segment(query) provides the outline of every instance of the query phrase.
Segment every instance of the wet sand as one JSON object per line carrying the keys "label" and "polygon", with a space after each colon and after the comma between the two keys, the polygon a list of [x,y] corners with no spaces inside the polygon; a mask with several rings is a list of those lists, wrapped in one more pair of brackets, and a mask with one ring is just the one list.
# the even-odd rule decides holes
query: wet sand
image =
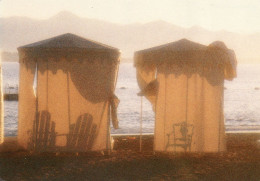
{"label": "wet sand", "polygon": [[[227,135],[227,152],[223,153],[180,153],[176,154],[170,153],[158,153],[154,154],[152,150],[153,146],[153,135],[147,135],[143,137],[143,152],[139,153],[139,140],[138,136],[114,136],[114,151],[109,155],[103,155],[100,153],[81,153],[77,154],[61,153],[57,155],[54,153],[29,153],[21,150],[13,152],[5,152],[2,147],[2,153],[0,153],[0,178],[7,180],[222,180],[254,180],[260,180],[260,149],[257,149],[256,141],[260,139],[260,133],[233,133]],[[15,138],[9,138],[9,148],[17,149],[15,142]]]}

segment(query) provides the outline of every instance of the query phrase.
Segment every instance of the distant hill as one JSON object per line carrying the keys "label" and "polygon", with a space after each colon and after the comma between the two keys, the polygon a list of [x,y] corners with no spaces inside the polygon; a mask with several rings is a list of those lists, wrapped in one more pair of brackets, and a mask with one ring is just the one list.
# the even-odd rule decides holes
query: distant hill
{"label": "distant hill", "polygon": [[206,45],[217,40],[224,41],[229,48],[234,49],[240,62],[260,62],[260,33],[245,35],[224,31],[217,31],[215,32],[204,29],[198,26],[194,26],[190,28],[183,28],[164,21],[156,21],[144,24],[135,23],[135,24],[122,25],[99,20],[79,17],[69,12],[60,12],[60,13],[48,19],[42,20],[31,19],[26,17],[18,17],[0,18],[0,47],[3,51],[16,52],[16,47],[55,36],[61,34],[70,32],[84,37],[110,45],[121,49],[123,59],[132,59],[134,51],[143,49],[178,40],[182,38],[186,38]]}

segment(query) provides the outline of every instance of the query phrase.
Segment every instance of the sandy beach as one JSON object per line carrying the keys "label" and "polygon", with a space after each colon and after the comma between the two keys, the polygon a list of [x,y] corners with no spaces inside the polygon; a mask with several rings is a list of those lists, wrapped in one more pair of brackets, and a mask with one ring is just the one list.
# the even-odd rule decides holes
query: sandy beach
{"label": "sandy beach", "polygon": [[[80,153],[76,154],[68,153],[31,153],[23,151],[7,152],[3,147],[7,148],[7,144],[1,145],[2,153],[0,153],[0,178],[6,180],[229,180],[260,180],[260,151],[257,147],[256,141],[260,138],[260,133],[230,133],[226,135],[227,137],[227,152],[223,153],[180,153],[176,154],[172,153],[153,153],[153,135],[149,135],[143,136],[143,150],[141,154],[139,151],[139,136],[114,136],[114,151],[109,155],[103,155],[100,153]],[[15,142],[15,138],[9,138],[8,145],[16,150]]]}

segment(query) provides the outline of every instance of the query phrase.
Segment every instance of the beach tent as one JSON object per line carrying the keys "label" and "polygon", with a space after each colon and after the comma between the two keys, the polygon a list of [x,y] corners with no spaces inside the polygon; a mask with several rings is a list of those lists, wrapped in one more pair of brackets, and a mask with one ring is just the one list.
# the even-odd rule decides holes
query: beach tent
{"label": "beach tent", "polygon": [[113,125],[116,129],[118,125],[116,110],[119,101],[114,94],[119,63],[120,53],[118,49],[99,43],[68,33],[52,38],[27,45],[18,48],[19,53],[20,71],[19,96],[18,143],[28,150],[47,151],[54,151],[58,150],[71,151],[101,151],[110,149],[110,120],[112,120]]}
{"label": "beach tent", "polygon": [[[3,143],[4,139],[4,119],[3,104],[3,99],[2,84],[2,59],[0,61],[0,144]],[[2,52],[0,50],[1,56],[0,58],[2,58]]]}
{"label": "beach tent", "polygon": [[154,151],[183,151],[206,152],[214,152],[225,151],[225,134],[223,108],[224,84],[224,79],[231,80],[236,76],[236,60],[234,52],[230,50],[221,42],[214,42],[208,46],[203,45],[184,39],[178,41],[164,45],[135,52],[135,65],[137,73],[137,79],[141,92],[138,94],[146,97],[151,103],[155,112]]}

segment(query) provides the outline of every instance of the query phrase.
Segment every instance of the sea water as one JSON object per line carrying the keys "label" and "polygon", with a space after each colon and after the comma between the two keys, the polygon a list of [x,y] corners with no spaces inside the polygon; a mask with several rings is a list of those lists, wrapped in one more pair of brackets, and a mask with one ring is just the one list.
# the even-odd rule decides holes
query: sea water
{"label": "sea water", "polygon": [[[238,77],[231,81],[225,81],[224,100],[224,107],[226,131],[236,131],[240,132],[245,131],[260,131],[260,64],[239,64],[237,70]],[[124,134],[122,133],[132,134],[139,133],[140,129],[140,121],[141,99],[137,94],[140,91],[136,79],[136,73],[132,63],[121,63],[119,69],[119,73],[116,90],[116,94],[120,100],[118,111],[119,124],[120,128],[116,130],[111,129],[112,134]],[[18,101],[16,101],[5,101],[4,106],[5,136],[17,136]],[[3,77],[3,88],[4,92],[11,91],[7,87],[12,87],[16,90],[19,80],[19,63],[9,63],[5,62],[2,63]],[[153,133],[154,127],[154,113],[150,104],[145,98],[143,98],[142,131],[145,133]]]}

